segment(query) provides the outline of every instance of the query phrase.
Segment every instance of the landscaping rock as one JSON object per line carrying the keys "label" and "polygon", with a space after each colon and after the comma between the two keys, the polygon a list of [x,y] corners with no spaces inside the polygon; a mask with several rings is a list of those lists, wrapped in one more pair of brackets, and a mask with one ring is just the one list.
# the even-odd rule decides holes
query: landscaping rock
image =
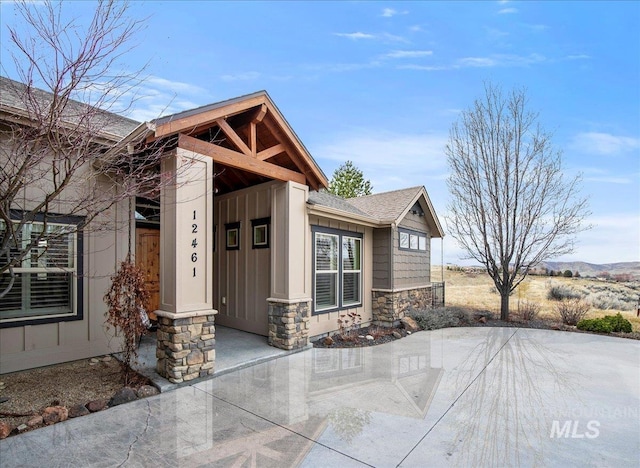
{"label": "landscaping rock", "polygon": [[487,321],[486,317],[482,316],[477,320],[479,323],[483,323],[483,324],[487,323]]}
{"label": "landscaping rock", "polygon": [[416,322],[413,318],[409,317],[404,317],[400,320],[404,328],[408,331],[414,332],[419,330],[419,328]]}
{"label": "landscaping rock", "polygon": [[50,425],[67,420],[69,412],[67,408],[63,406],[52,406],[45,409],[42,415],[43,421],[46,425]]}
{"label": "landscaping rock", "polygon": [[41,415],[37,415],[31,419],[26,423],[28,427],[35,427],[39,426],[43,424],[43,418]]}
{"label": "landscaping rock", "polygon": [[330,346],[334,344],[334,339],[328,336],[326,337],[325,337],[323,341],[325,346]]}
{"label": "landscaping rock", "polygon": [[106,399],[98,399],[89,402],[85,405],[87,409],[91,412],[96,412],[104,410],[107,406],[108,400]]}
{"label": "landscaping rock", "polygon": [[112,359],[112,357],[108,355],[106,356],[105,356],[101,359],[103,363],[104,362],[110,362]]}
{"label": "landscaping rock", "polygon": [[4,439],[8,437],[11,432],[11,428],[8,424],[4,422],[0,422],[0,439]]}
{"label": "landscaping rock", "polygon": [[370,341],[373,341],[374,339],[375,338],[371,335],[366,335],[366,339]]}
{"label": "landscaping rock", "polygon": [[140,398],[146,398],[160,393],[158,389],[150,385],[143,385],[137,389],[137,396]]}
{"label": "landscaping rock", "polygon": [[28,425],[26,424],[21,424],[16,428],[19,433],[23,432],[28,429]]}
{"label": "landscaping rock", "polygon": [[69,408],[69,412],[68,417],[70,418],[74,418],[87,415],[91,413],[90,412],[84,405],[80,404],[73,406]]}
{"label": "landscaping rock", "polygon": [[402,337],[402,336],[399,332],[394,330],[392,333],[392,336],[397,339],[403,338]]}
{"label": "landscaping rock", "polygon": [[99,359],[97,358],[91,358],[90,360],[90,364],[91,363],[95,364],[99,362]]}
{"label": "landscaping rock", "polygon": [[135,392],[132,388],[128,387],[124,387],[117,391],[109,401],[108,404],[109,407],[113,407],[136,400],[137,396]]}

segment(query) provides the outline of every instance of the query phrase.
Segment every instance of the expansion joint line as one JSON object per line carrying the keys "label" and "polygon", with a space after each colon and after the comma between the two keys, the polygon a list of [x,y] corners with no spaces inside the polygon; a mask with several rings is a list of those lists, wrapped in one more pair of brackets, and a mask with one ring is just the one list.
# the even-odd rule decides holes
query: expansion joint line
{"label": "expansion joint line", "polygon": [[395,467],[398,468],[411,454],[433,430],[450,411],[467,391],[479,378],[507,344],[510,342],[513,337],[520,330],[517,328],[502,345],[485,365],[481,370],[455,399],[447,409],[436,421]]}
{"label": "expansion joint line", "polygon": [[234,403],[207,392],[205,390],[197,389],[222,402],[239,409],[260,419],[283,429],[291,433],[301,437],[311,442],[341,455],[371,468],[375,468],[374,465],[371,465],[350,455],[329,446],[323,443],[313,439],[290,428],[269,419]]}

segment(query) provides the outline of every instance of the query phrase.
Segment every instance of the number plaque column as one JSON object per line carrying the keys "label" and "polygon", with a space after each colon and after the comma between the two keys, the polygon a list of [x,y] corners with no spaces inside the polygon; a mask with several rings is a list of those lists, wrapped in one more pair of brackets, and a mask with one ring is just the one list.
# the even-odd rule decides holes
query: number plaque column
{"label": "number plaque column", "polygon": [[215,336],[214,317],[217,312],[212,308],[213,280],[213,161],[208,157],[178,148],[168,155],[163,162],[163,175],[172,174],[171,183],[161,188],[160,308],[156,313],[159,319],[157,354],[157,372],[172,382],[177,383],[212,374],[214,370],[215,352]]}

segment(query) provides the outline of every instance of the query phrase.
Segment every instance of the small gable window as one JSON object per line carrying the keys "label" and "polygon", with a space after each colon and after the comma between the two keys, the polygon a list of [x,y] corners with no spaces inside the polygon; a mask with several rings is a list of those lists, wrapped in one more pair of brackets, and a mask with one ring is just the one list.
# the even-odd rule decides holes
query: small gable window
{"label": "small gable window", "polygon": [[399,237],[399,250],[422,251],[427,251],[427,235],[424,233],[403,229],[398,229]]}

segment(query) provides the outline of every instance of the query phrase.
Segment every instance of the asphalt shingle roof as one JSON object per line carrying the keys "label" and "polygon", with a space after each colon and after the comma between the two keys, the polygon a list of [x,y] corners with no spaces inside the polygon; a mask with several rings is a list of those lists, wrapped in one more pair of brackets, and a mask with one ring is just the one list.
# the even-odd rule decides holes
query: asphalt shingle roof
{"label": "asphalt shingle roof", "polygon": [[409,188],[358,197],[347,200],[351,205],[373,217],[382,221],[396,221],[403,213],[408,206],[422,190],[423,186],[419,186]]}
{"label": "asphalt shingle roof", "polygon": [[336,209],[342,211],[360,216],[371,217],[369,214],[359,209],[349,202],[351,201],[325,191],[310,191],[309,194],[308,202],[313,205],[318,205]]}
{"label": "asphalt shingle roof", "polygon": [[[126,136],[138,126],[139,122],[110,112],[98,109],[94,123],[101,128],[101,134],[106,138],[117,141]],[[16,114],[26,117],[28,112],[24,102],[23,96],[28,86],[21,83],[2,76],[0,76],[0,105],[5,112],[16,112]],[[71,101],[66,109],[65,119],[71,124],[73,124],[78,115],[86,114],[87,104],[76,101]],[[31,91],[36,100],[42,105],[46,105],[51,98],[52,94],[46,91],[33,87]]]}

